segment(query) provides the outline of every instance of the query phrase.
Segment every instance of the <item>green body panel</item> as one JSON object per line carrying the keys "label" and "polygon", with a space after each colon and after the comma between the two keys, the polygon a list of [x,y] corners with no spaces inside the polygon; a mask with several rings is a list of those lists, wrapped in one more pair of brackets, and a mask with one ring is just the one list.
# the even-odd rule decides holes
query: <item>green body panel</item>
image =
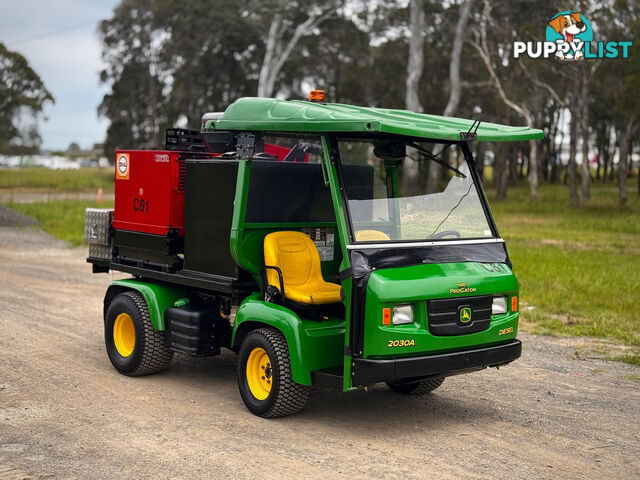
{"label": "green body panel", "polygon": [[255,272],[260,270],[261,266],[244,253],[243,244],[243,230],[246,207],[247,192],[249,184],[250,170],[247,160],[239,160],[236,188],[236,193],[234,199],[234,207],[230,238],[230,252],[234,261],[238,266],[255,275]]}
{"label": "green body panel", "polygon": [[232,340],[232,345],[236,346],[238,331],[242,330],[242,325],[252,321],[251,329],[263,326],[270,326],[282,332],[287,342],[289,350],[293,381],[303,385],[311,385],[311,371],[342,365],[342,360],[344,340],[344,320],[329,318],[321,322],[301,319],[293,312],[285,307],[260,300],[260,294],[256,293],[244,300],[238,309],[235,318]]}
{"label": "green body panel", "polygon": [[[518,282],[507,264],[483,264],[472,262],[458,263],[426,264],[399,268],[383,269],[372,272],[367,287],[363,357],[373,358],[396,357],[438,353],[502,342],[517,337],[518,311],[492,316],[489,328],[481,332],[451,336],[435,336],[429,333],[427,321],[427,306],[425,302],[429,299],[460,298],[467,296],[490,295],[507,296],[507,306],[511,305],[511,296],[518,296]],[[400,304],[412,304],[414,309],[414,324],[382,326],[382,309]],[[475,291],[461,294],[451,294],[449,289],[457,289],[457,283],[466,283],[468,288],[475,288]],[[388,346],[391,340],[415,340],[411,346]],[[513,326],[513,332],[500,336],[500,331]]]}
{"label": "green body panel", "polygon": [[[345,213],[338,176],[335,165],[331,163],[330,147],[328,137],[322,136],[323,154],[323,161],[327,172],[337,226],[338,242],[342,252],[342,259],[339,269],[340,272],[349,268],[350,264],[347,246],[349,243],[349,239]],[[346,354],[343,347],[343,391],[352,388],[351,375],[352,362],[351,361],[351,356]],[[345,315],[345,319],[351,319],[351,305],[352,283],[351,277],[342,281],[342,286],[344,293]],[[346,321],[345,326],[344,347],[348,346],[350,333],[350,321]]]}
{"label": "green body panel", "polygon": [[[472,120],[415,113],[411,111],[361,107],[341,104],[328,104],[254,97],[240,98],[229,106],[220,119],[207,121],[204,127],[204,131],[219,130],[269,131],[289,132],[385,133],[441,140],[461,141],[460,133],[468,132],[473,124]],[[519,141],[543,138],[543,132],[537,129],[509,126],[482,122],[477,130],[477,141]]]}
{"label": "green body panel", "polygon": [[113,289],[122,290],[134,290],[139,292],[143,297],[147,304],[153,326],[156,330],[165,330],[164,314],[166,309],[173,306],[176,301],[187,296],[187,289],[181,286],[158,283],[133,279],[123,279],[112,282],[107,292],[107,297]]}

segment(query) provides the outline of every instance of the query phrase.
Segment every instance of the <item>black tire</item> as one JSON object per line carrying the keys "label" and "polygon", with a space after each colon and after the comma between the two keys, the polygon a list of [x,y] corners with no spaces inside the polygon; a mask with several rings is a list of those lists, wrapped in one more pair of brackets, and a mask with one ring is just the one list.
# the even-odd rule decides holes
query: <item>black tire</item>
{"label": "black tire", "polygon": [[[105,327],[105,342],[108,355],[111,362],[115,369],[123,375],[132,376],[140,376],[155,373],[167,369],[173,357],[173,353],[165,344],[164,332],[155,330],[152,323],[146,302],[140,293],[133,291],[129,291],[117,295],[112,300],[107,310],[104,321]],[[135,334],[135,339],[132,352],[128,355],[124,356],[119,352],[114,340],[114,324],[120,314],[127,314],[132,321]]]}
{"label": "black tire", "polygon": [[401,381],[397,382],[387,382],[388,387],[393,391],[399,393],[413,395],[421,395],[429,393],[441,386],[444,381],[444,377],[431,377],[418,382],[406,383]]}
{"label": "black tire", "polygon": [[[293,381],[288,346],[285,338],[281,332],[272,328],[262,328],[250,332],[244,339],[240,348],[237,372],[238,385],[242,399],[249,410],[257,416],[268,418],[291,415],[300,411],[305,405],[310,392],[310,387],[298,384]],[[271,380],[268,396],[263,399],[258,399],[252,392],[247,377],[247,364],[250,354],[256,349],[263,349],[266,353],[270,362],[268,379]]]}

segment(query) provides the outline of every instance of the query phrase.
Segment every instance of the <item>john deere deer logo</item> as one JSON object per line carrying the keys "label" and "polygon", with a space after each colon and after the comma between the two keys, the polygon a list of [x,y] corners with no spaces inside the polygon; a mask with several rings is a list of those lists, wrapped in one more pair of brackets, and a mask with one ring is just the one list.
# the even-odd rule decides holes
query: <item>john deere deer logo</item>
{"label": "john deere deer logo", "polygon": [[471,320],[472,313],[471,308],[467,307],[463,307],[465,308],[460,309],[460,315],[459,313],[460,322],[465,324],[470,322]]}

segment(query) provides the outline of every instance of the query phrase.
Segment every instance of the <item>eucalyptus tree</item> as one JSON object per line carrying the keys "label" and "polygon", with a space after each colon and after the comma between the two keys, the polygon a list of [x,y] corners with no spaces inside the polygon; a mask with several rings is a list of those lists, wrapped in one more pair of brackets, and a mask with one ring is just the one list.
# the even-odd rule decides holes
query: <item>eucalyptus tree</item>
{"label": "eucalyptus tree", "polygon": [[31,128],[26,132],[20,130],[19,121],[26,115],[37,117],[47,102],[53,103],[54,99],[39,76],[31,67],[25,57],[17,52],[9,50],[4,44],[0,42],[0,151],[7,151],[13,146],[20,145],[24,147],[38,147],[39,137],[36,127]]}
{"label": "eucalyptus tree", "polygon": [[253,3],[252,13],[264,27],[262,37],[264,45],[264,55],[260,69],[257,90],[257,95],[263,97],[273,97],[276,93],[276,84],[284,66],[296,49],[302,37],[310,35],[319,35],[318,27],[326,20],[336,13],[344,2],[340,0],[328,0],[322,1],[296,0],[292,1],[278,0],[260,0]]}

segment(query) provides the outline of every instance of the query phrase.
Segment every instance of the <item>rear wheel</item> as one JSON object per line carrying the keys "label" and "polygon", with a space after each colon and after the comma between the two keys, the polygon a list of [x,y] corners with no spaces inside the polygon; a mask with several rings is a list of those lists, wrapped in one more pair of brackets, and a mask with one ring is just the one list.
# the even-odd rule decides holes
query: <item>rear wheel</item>
{"label": "rear wheel", "polygon": [[155,330],[152,324],[147,305],[141,294],[133,290],[116,295],[109,305],[105,318],[105,342],[108,355],[113,366],[121,373],[128,376],[139,376],[158,372],[168,368],[174,353],[165,345],[164,332]]}
{"label": "rear wheel", "polygon": [[396,382],[387,382],[388,387],[393,391],[398,393],[414,395],[419,395],[426,394],[440,387],[444,381],[444,377],[432,377],[418,382],[413,382],[409,383],[400,381]]}
{"label": "rear wheel", "polygon": [[239,358],[237,374],[240,393],[243,400],[248,409],[256,415],[263,417],[276,417],[290,415],[298,412],[304,407],[309,395],[310,387],[298,384],[293,381],[288,347],[285,339],[281,332],[271,328],[262,328],[250,332],[243,341],[239,353]]}

